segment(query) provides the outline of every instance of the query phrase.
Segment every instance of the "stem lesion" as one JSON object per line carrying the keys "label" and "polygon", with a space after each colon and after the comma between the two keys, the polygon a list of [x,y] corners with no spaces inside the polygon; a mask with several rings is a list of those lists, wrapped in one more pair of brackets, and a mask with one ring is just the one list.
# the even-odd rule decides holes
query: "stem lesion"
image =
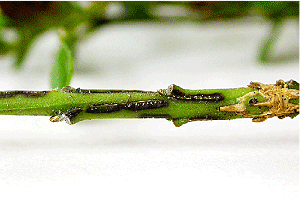
{"label": "stem lesion", "polygon": [[[270,84],[268,85],[257,82],[251,82],[248,87],[253,88],[258,90],[246,94],[238,99],[240,103],[236,104],[222,107],[221,106],[220,111],[227,112],[233,112],[243,117],[251,117],[253,122],[262,122],[269,118],[277,116],[280,120],[288,116],[292,116],[297,113],[299,113],[299,105],[291,102],[292,99],[298,99],[299,103],[299,90],[288,88],[292,85],[297,83],[293,81],[285,82],[283,80],[279,80],[274,84]],[[258,113],[250,109],[256,108],[254,107],[258,107],[254,110],[260,110]]]}
{"label": "stem lesion", "polygon": [[0,92],[0,114],[7,115],[30,115],[51,116],[50,121],[53,122],[65,121],[69,124],[74,124],[80,121],[95,119],[132,118],[164,118],[172,121],[176,127],[192,121],[215,120],[228,120],[240,118],[253,118],[253,122],[261,122],[265,120],[276,116],[281,119],[288,116],[292,118],[299,114],[299,84],[294,81],[285,82],[280,80],[275,84],[268,85],[256,82],[251,82],[248,88],[220,89],[211,89],[193,90],[185,89],[173,84],[166,89],[161,89],[156,92],[152,91],[126,90],[97,90],[75,89],[70,87],[66,87],[60,90],[44,91],[4,91]]}

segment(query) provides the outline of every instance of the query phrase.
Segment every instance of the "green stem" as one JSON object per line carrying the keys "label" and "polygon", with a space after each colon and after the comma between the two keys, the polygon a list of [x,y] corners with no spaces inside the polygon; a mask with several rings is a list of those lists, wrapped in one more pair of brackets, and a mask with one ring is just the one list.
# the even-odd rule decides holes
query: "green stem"
{"label": "green stem", "polygon": [[[246,117],[249,116],[242,116],[233,112],[220,111],[220,107],[228,106],[240,103],[239,99],[249,93],[260,90],[255,88],[218,89],[194,90],[183,89],[176,85],[172,85],[165,89],[161,89],[156,92],[149,91],[127,90],[91,90],[75,89],[70,87],[66,87],[61,90],[45,91],[4,91],[0,92],[0,115],[24,115],[47,116],[52,116],[50,120],[54,122],[64,120],[69,124],[73,124],[83,120],[114,118],[165,118],[173,121],[176,126],[180,126],[190,121],[201,120],[227,120]],[[265,108],[249,106],[249,113],[258,115],[267,110]],[[261,97],[250,96],[248,102],[255,98],[256,102],[264,102],[265,100]],[[293,101],[294,104],[299,103],[299,99]]]}

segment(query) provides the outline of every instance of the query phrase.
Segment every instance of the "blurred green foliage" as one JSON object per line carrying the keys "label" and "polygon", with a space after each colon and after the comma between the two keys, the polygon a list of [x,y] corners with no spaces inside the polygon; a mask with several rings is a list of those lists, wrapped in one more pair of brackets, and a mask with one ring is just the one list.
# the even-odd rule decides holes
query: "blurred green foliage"
{"label": "blurred green foliage", "polygon": [[123,4],[125,8],[124,17],[124,19],[135,20],[147,19],[148,20],[153,18],[151,15],[150,11],[151,7],[151,4],[153,4],[153,2],[141,1],[124,1]]}
{"label": "blurred green foliage", "polygon": [[[8,47],[9,45],[7,41],[6,42],[4,38],[0,37],[0,56],[3,55],[7,54],[9,50]],[[0,8],[0,34],[3,28],[4,28],[6,24],[5,23],[5,17],[2,12]]]}
{"label": "blurred green foliage", "polygon": [[[27,1],[22,2],[18,1],[13,2],[0,1],[0,57],[12,52],[16,57],[14,67],[19,69],[27,55],[31,45],[38,36],[51,29],[62,29],[67,33],[62,46],[69,49],[71,58],[74,59],[74,45],[80,40],[85,38],[91,32],[107,23],[140,20],[173,20],[175,23],[181,20],[205,21],[234,19],[240,17],[248,16],[254,13],[271,21],[273,28],[260,51],[259,60],[263,62],[269,61],[272,54],[273,45],[279,36],[279,32],[283,20],[288,17],[294,17],[299,18],[299,1],[243,1],[199,1],[195,2],[167,1],[134,1],[112,2],[91,2],[86,5],[82,5],[82,2],[52,1],[48,2],[40,1],[33,2]],[[154,10],[160,5],[167,6],[181,6],[189,10],[188,16],[180,17],[164,17],[155,15]],[[114,3],[118,3],[123,6],[123,12],[117,17],[109,17],[106,13],[108,6]],[[6,29],[10,29],[17,33],[18,37],[15,41],[7,41],[1,32]],[[80,25],[85,25],[88,27],[83,31],[79,31]],[[58,53],[62,56],[61,48]]]}
{"label": "blurred green foliage", "polygon": [[271,19],[276,20],[280,20],[285,17],[291,17],[289,16],[299,17],[299,2],[297,1],[291,1],[293,2],[287,1],[260,1],[258,2],[252,2],[252,4],[253,8],[257,8],[265,12],[266,15]]}
{"label": "blurred green foliage", "polygon": [[283,20],[288,17],[297,17],[299,20],[299,2],[297,1],[291,1],[293,2],[285,1],[263,1],[261,2],[252,2],[252,7],[260,10],[265,13],[263,14],[267,17],[272,21],[272,29],[269,34],[266,38],[262,46],[259,51],[259,60],[264,63],[268,62],[271,60],[274,49],[274,45],[280,36],[280,32],[282,24],[283,24]]}

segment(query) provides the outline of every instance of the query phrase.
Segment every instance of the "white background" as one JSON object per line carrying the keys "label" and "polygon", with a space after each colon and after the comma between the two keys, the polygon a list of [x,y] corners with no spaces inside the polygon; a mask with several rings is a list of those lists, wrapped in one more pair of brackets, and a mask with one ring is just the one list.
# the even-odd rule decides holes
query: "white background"
{"label": "white background", "polygon": [[[0,196],[9,194],[10,198],[29,196],[33,198],[62,198],[78,196],[92,198],[221,198],[299,198],[299,117],[292,119],[288,118],[281,120],[273,118],[261,123],[252,123],[250,119],[223,121],[190,122],[177,129],[170,121],[162,119],[103,120],[85,121],[71,126],[64,123],[51,123],[47,117],[0,116]],[[299,81],[299,49],[298,22],[292,21],[285,23],[275,51],[276,58],[274,62],[264,65],[257,62],[258,50],[271,28],[267,22],[243,21],[200,24],[191,22],[173,23],[142,23],[109,25],[98,30],[89,38],[78,45],[76,68],[71,86],[90,89],[125,89],[158,90],[174,83],[184,88],[193,89],[246,87],[252,80],[268,84],[275,83],[278,79]],[[56,33],[52,31],[38,39],[32,48],[30,57],[25,61],[24,68],[18,72],[12,70],[13,56],[8,56],[0,59],[0,90],[48,90],[50,84],[49,75],[58,45]]]}

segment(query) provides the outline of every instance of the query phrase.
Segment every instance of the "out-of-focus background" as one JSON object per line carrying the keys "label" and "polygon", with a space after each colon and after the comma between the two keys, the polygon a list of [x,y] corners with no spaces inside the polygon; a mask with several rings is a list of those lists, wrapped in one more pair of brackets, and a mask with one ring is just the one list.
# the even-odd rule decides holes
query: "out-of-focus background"
{"label": "out-of-focus background", "polygon": [[[299,2],[0,2],[0,90],[50,90],[51,75],[62,41],[70,48],[74,61],[74,70],[70,86],[91,89],[129,89],[154,90],[164,88],[173,83],[185,88],[193,89],[245,87],[251,80],[269,84],[274,83],[279,79],[299,81]],[[124,119],[84,121],[72,126],[62,123],[51,123],[47,117],[0,116],[0,197],[8,195],[12,198],[29,195],[33,198],[77,196],[114,198],[128,196],[135,198],[171,197],[180,198],[212,198],[228,196],[232,198],[299,198],[299,117],[282,119],[273,118],[261,123],[252,123],[249,118],[230,121],[209,121],[188,123],[177,129],[170,121],[157,119],[131,120]]]}

